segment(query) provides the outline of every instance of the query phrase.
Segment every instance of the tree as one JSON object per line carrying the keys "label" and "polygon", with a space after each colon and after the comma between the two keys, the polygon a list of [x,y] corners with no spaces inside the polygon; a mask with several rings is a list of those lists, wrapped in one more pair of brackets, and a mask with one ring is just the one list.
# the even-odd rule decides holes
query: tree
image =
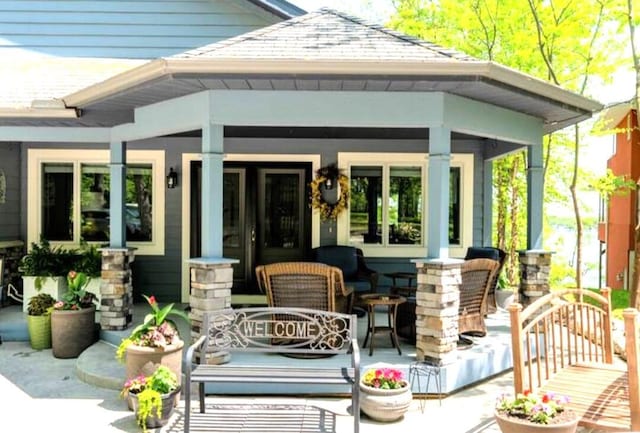
{"label": "tree", "polygon": [[[598,0],[587,2],[576,0],[475,0],[458,1],[398,0],[396,4],[398,12],[390,21],[390,25],[400,30],[443,45],[456,48],[477,58],[496,61],[570,89],[582,94],[587,94],[590,81],[595,74],[605,80],[618,64],[616,56],[612,55],[610,36],[602,31],[610,20],[611,0]],[[557,197],[571,196],[577,233],[576,283],[579,287],[582,261],[581,254],[582,221],[577,191],[585,186],[580,183],[581,174],[579,156],[580,144],[580,129],[577,125],[571,134],[566,131],[545,138],[545,204],[548,196]],[[498,245],[502,245],[500,230],[506,229],[504,203],[497,203]],[[552,172],[564,181],[568,166],[573,177],[566,183],[546,182]],[[506,199],[510,201],[506,206],[517,206],[518,202],[503,191],[496,197],[498,201]],[[573,145],[569,154],[554,150],[552,159],[552,147],[568,145]],[[503,175],[506,171],[496,170],[496,177]],[[513,255],[511,243],[506,243],[507,249]],[[567,188],[567,194],[560,193],[562,188]],[[497,183],[502,184],[504,180],[497,179]],[[557,156],[567,155],[566,159]]]}

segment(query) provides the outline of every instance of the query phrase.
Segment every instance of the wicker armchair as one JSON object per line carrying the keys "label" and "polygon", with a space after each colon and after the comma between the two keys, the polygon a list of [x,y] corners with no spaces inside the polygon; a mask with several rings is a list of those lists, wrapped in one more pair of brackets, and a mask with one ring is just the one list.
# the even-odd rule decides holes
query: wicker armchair
{"label": "wicker armchair", "polygon": [[486,336],[485,313],[487,295],[495,275],[499,269],[500,263],[494,260],[488,259],[471,259],[463,262],[461,270],[462,283],[460,289],[459,320],[459,334],[470,334],[476,336]]}
{"label": "wicker armchair", "polygon": [[485,313],[495,313],[497,310],[495,295],[495,291],[497,286],[498,277],[504,265],[506,258],[506,252],[498,248],[490,247],[468,247],[464,260],[477,259],[482,258],[495,260],[499,262],[499,266],[498,270],[495,274],[488,292]]}
{"label": "wicker armchair", "polygon": [[286,307],[307,308],[345,313],[350,313],[352,308],[354,295],[352,289],[346,287],[343,280],[342,271],[338,268],[320,263],[306,262],[281,262],[256,267],[256,274],[260,286],[266,293],[268,305],[272,307]]}

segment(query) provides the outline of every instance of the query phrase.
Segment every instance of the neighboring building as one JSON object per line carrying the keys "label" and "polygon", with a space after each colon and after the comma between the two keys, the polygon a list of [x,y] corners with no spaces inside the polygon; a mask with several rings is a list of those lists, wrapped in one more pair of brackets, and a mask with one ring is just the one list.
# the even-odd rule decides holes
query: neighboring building
{"label": "neighboring building", "polygon": [[[258,263],[307,259],[314,246],[336,243],[362,247],[371,267],[380,271],[411,270],[413,258],[463,257],[468,246],[491,244],[491,197],[492,161],[519,149],[528,149],[528,247],[542,248],[542,136],[590,117],[601,104],[516,71],[324,9],[305,15],[284,1],[233,1],[207,2],[60,2],[60,11],[2,12],[14,22],[7,40],[39,53],[3,58],[0,122],[0,166],[7,178],[6,204],[0,204],[0,241],[35,242],[41,235],[63,245],[77,245],[81,239],[137,247],[134,271],[134,293],[153,293],[162,300],[189,300],[188,258],[235,258],[233,293],[255,292],[254,269]],[[335,221],[323,221],[309,206],[309,185],[318,169],[335,163],[350,180],[351,204]],[[50,7],[55,3],[24,1],[20,9]],[[177,189],[164,186],[170,171],[178,173]],[[117,171],[126,153],[126,177]],[[92,25],[66,26],[74,18]],[[51,37],[53,31],[72,35]],[[23,38],[28,27],[34,35]]]}
{"label": "neighboring building", "polygon": [[[615,289],[629,289],[632,279],[634,251],[635,245],[635,227],[639,222],[638,195],[637,191],[626,194],[612,196],[605,212],[606,219],[599,223],[599,239],[604,245],[606,260],[606,278],[605,285]],[[629,103],[621,103],[607,109],[603,115],[605,122],[605,129],[615,131],[615,149],[613,154],[607,162],[607,168],[612,170],[613,174],[626,177],[631,180],[640,181],[640,130],[638,126],[636,112]]]}

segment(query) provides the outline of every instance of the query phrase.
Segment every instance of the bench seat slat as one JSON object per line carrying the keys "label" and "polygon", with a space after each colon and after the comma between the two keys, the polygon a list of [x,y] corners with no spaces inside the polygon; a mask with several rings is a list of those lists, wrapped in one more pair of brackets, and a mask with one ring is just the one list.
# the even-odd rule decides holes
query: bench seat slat
{"label": "bench seat slat", "polygon": [[566,367],[560,371],[547,383],[541,389],[545,391],[551,391],[558,395],[565,395],[569,397],[569,406],[582,418],[581,425],[593,428],[616,430],[627,429],[630,424],[628,397],[628,389],[626,381],[626,371],[612,366],[601,367],[593,365],[573,365]]}
{"label": "bench seat slat", "polygon": [[354,369],[344,367],[340,369],[334,368],[299,368],[295,369],[280,367],[238,366],[225,366],[199,365],[193,370],[191,375],[192,381],[202,381],[235,382],[239,381],[248,382],[260,382],[264,383],[271,382],[304,383],[308,383],[349,384],[354,376]]}

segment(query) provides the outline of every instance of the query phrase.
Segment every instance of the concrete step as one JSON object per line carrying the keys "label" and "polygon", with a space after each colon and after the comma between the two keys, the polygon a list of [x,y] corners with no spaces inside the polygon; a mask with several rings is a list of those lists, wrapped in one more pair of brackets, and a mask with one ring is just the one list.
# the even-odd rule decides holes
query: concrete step
{"label": "concrete step", "polygon": [[126,376],[124,363],[119,362],[116,358],[116,346],[107,342],[100,340],[81,353],[76,362],[76,374],[79,379],[86,383],[103,388],[117,390],[121,390],[125,380]]}

